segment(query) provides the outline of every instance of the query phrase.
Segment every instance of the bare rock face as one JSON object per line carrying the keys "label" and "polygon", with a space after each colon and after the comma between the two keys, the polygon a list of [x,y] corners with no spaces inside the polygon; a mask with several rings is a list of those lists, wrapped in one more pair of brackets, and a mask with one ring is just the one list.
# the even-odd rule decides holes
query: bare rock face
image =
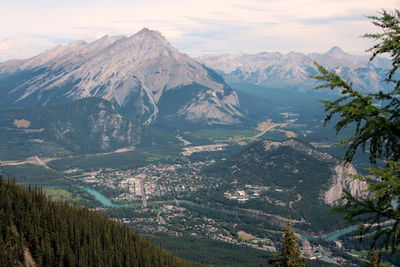
{"label": "bare rock face", "polygon": [[31,252],[30,252],[29,248],[25,247],[23,248],[24,262],[24,266],[27,267],[36,267],[37,265],[35,261],[32,256]]}
{"label": "bare rock face", "polygon": [[83,41],[76,41],[66,46],[58,46],[30,59],[16,62],[6,62],[0,65],[0,71],[13,69],[30,74],[16,82],[8,83],[7,88],[0,88],[7,93],[8,102],[0,103],[4,105],[19,104],[28,104],[48,105],[58,102],[63,102],[88,97],[99,97],[117,104],[135,119],[149,124],[155,121],[159,112],[158,103],[165,93],[170,90],[192,84],[198,84],[207,89],[198,93],[197,101],[192,101],[179,111],[182,117],[188,120],[205,120],[210,124],[233,124],[240,121],[239,103],[236,93],[225,84],[222,78],[214,77],[209,70],[195,60],[175,49],[159,32],[145,29],[129,37],[121,36],[107,36],[88,44]]}
{"label": "bare rock face", "polygon": [[[242,115],[237,109],[239,105],[239,100],[237,94],[233,91],[229,95],[220,97],[212,90],[208,90],[201,94],[199,94],[197,100],[194,102],[189,103],[180,109],[178,110],[178,114],[183,115],[187,120],[192,121],[206,121],[206,123],[210,125],[213,124],[232,125],[240,122]],[[210,103],[214,103],[211,106]]]}
{"label": "bare rock face", "polygon": [[328,190],[323,193],[323,198],[325,203],[329,205],[333,205],[338,204],[343,195],[344,190],[348,191],[354,196],[364,196],[367,192],[367,184],[363,181],[358,180],[351,177],[351,175],[358,174],[354,167],[350,164],[347,165],[341,164],[334,167],[334,171],[335,173],[332,178],[331,184]]}

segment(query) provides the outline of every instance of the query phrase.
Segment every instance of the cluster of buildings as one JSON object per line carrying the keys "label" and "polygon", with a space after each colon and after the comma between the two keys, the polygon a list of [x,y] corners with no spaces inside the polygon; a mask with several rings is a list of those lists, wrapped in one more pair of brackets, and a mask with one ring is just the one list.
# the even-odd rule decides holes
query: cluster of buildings
{"label": "cluster of buildings", "polygon": [[[170,200],[155,199],[165,195],[173,197],[181,195],[189,195],[207,186],[201,174],[201,170],[212,162],[189,162],[176,164],[152,164],[134,169],[123,170],[103,169],[79,174],[80,180],[91,187],[100,188],[106,188],[114,192],[112,202],[125,201],[142,201],[144,208],[137,209],[132,217],[127,216],[115,219],[118,221],[129,225],[141,232],[148,233],[162,232],[177,236],[188,234],[194,236],[206,236],[213,239],[233,244],[244,245],[258,249],[272,252],[276,251],[276,246],[270,239],[253,236],[249,238],[243,238],[227,230],[226,223],[218,222],[211,218],[196,216],[189,210]],[[224,192],[224,197],[244,204],[251,199],[264,198],[268,201],[266,192],[271,191],[279,192],[283,190],[266,186],[245,185],[245,186]],[[311,247],[308,243],[302,247],[302,254],[309,259],[319,259],[331,263],[338,263],[341,259],[333,257],[331,252],[321,247]],[[152,199],[152,205],[147,206],[148,199]],[[72,175],[76,171],[68,173]]]}
{"label": "cluster of buildings", "polygon": [[[270,189],[270,187],[262,186],[249,185],[245,185],[244,188],[240,189],[232,190],[224,192],[224,197],[228,199],[234,200],[240,203],[244,203],[250,199],[254,199],[259,198],[263,195],[265,195],[266,194],[262,194]],[[269,198],[265,196],[262,196],[268,200]]]}
{"label": "cluster of buildings", "polygon": [[89,172],[85,172],[74,176],[88,186],[102,189],[112,195],[112,202],[129,201],[141,201],[146,202],[149,198],[166,195],[176,196],[189,194],[205,186],[202,180],[203,178],[199,171],[205,166],[211,164],[211,162],[189,162],[177,164],[151,164],[138,168],[125,170],[103,169]]}
{"label": "cluster of buildings", "polygon": [[181,155],[185,156],[189,156],[193,154],[193,153],[202,152],[207,152],[220,151],[225,150],[227,146],[230,146],[227,144],[210,144],[212,145],[195,146],[187,147],[183,147],[183,152],[181,152]]}

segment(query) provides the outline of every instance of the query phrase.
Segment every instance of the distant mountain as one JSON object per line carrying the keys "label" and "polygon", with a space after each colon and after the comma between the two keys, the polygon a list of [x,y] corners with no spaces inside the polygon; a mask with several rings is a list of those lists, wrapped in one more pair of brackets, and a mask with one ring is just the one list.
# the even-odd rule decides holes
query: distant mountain
{"label": "distant mountain", "polygon": [[[224,178],[227,183],[223,188],[227,194],[234,194],[238,192],[243,195],[248,195],[249,200],[239,207],[249,210],[256,210],[285,218],[295,219],[298,227],[312,231],[318,231],[322,229],[336,228],[337,219],[327,217],[330,205],[338,203],[345,189],[351,191],[354,195],[361,194],[366,185],[361,182],[352,179],[347,175],[357,173],[351,165],[343,166],[341,162],[330,154],[320,151],[308,143],[294,139],[279,142],[268,140],[259,141],[251,144],[236,155],[214,165],[205,170],[206,176]],[[221,189],[218,189],[218,194],[221,194]]]}
{"label": "distant mountain", "polygon": [[338,47],[334,47],[327,52],[323,54],[314,53],[307,55],[301,53],[293,52],[286,54],[282,54],[278,52],[263,52],[255,54],[246,54],[242,53],[232,54],[211,55],[199,57],[198,60],[208,66],[216,70],[230,83],[248,83],[271,88],[296,88],[302,90],[312,89],[316,86],[316,82],[308,77],[317,74],[317,70],[313,62],[315,61],[331,70],[335,70],[338,74],[342,75],[345,79],[350,80],[360,89],[368,91],[377,91],[388,86],[384,81],[385,76],[390,68],[390,60],[383,58],[376,58],[370,64],[368,56],[357,56],[346,53]]}
{"label": "distant mountain", "polygon": [[[197,123],[230,125],[240,122],[242,115],[239,110],[240,106],[236,92],[227,86],[222,78],[212,70],[205,67],[193,59],[174,48],[159,32],[145,29],[129,37],[121,36],[105,36],[93,42],[76,41],[66,46],[58,46],[30,59],[6,61],[0,64],[0,96],[0,107],[50,105],[61,102],[66,102],[87,97],[99,97],[112,102],[126,115],[134,120],[149,124],[155,121],[158,116],[184,120]],[[162,110],[159,105],[161,100],[164,104]]]}
{"label": "distant mountain", "polygon": [[62,202],[55,202],[50,200],[38,189],[24,189],[13,182],[5,181],[0,177],[0,233],[0,266],[26,266],[30,267],[41,266],[180,266],[199,266],[179,258],[166,251],[160,247],[141,237],[126,226],[117,223],[105,217],[87,209],[75,206]]}

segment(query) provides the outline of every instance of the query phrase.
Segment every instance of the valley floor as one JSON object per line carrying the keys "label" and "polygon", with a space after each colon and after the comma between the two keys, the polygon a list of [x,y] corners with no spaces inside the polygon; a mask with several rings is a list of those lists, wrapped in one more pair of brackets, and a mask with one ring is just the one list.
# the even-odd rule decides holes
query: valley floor
{"label": "valley floor", "polygon": [[[326,231],[314,230],[310,222],[299,216],[284,215],[287,210],[297,211],[296,204],[304,198],[301,194],[291,195],[291,189],[273,185],[238,184],[234,181],[227,184],[223,178],[209,176],[203,171],[217,162],[222,162],[228,157],[236,153],[247,144],[267,136],[279,134],[286,138],[295,136],[290,127],[296,127],[296,114],[282,113],[287,122],[276,123],[271,120],[262,121],[252,131],[218,130],[206,141],[196,142],[202,134],[209,136],[210,132],[187,132],[175,137],[183,144],[159,148],[123,148],[112,152],[62,157],[31,157],[25,160],[0,160],[0,172],[16,177],[17,181],[23,184],[34,184],[44,187],[44,192],[53,199],[67,201],[90,207],[119,222],[123,223],[161,243],[175,253],[176,244],[199,242],[201,246],[218,246],[222,252],[220,256],[211,256],[209,262],[201,257],[201,248],[197,252],[185,245],[181,256],[201,262],[218,265],[225,256],[235,258],[232,252],[246,251],[247,255],[255,255],[254,265],[266,262],[266,257],[277,250],[282,231],[288,222],[293,223],[301,241],[302,255],[316,262],[335,263],[339,264],[354,261],[336,235],[335,243],[324,240],[328,233],[339,229],[327,227]],[[248,261],[244,256],[231,262]],[[260,203],[273,209],[258,208]]]}

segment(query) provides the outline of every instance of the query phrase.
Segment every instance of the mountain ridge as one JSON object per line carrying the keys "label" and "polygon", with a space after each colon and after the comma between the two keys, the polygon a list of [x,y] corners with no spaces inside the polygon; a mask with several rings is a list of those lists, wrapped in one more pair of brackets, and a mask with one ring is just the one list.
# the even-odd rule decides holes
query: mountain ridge
{"label": "mountain ridge", "polygon": [[[217,196],[222,190],[227,197],[238,194],[251,196],[256,191],[258,195],[256,199],[250,197],[244,204],[235,204],[247,209],[254,209],[268,213],[296,220],[296,224],[304,230],[317,232],[324,229],[335,228],[341,216],[326,216],[331,205],[339,203],[345,189],[361,196],[366,187],[365,183],[355,181],[348,175],[357,173],[352,165],[345,165],[337,158],[316,148],[309,143],[298,139],[291,138],[283,141],[277,141],[265,139],[252,143],[235,155],[213,165],[204,170],[206,176],[224,178],[227,183],[218,190]],[[221,203],[232,201],[218,198]]]}
{"label": "mountain ridge", "polygon": [[325,53],[315,53],[305,54],[297,52],[292,52],[285,54],[277,52],[262,52],[254,54],[243,54],[245,53],[208,55],[197,58],[202,63],[218,71],[225,79],[228,83],[248,83],[263,86],[270,88],[280,88],[287,87],[302,90],[312,89],[318,84],[308,76],[318,74],[314,61],[352,81],[356,87],[369,91],[377,91],[388,86],[384,81],[385,74],[390,68],[390,60],[383,58],[377,58],[370,62],[370,56],[359,56],[348,54],[339,47],[335,46]]}
{"label": "mountain ridge", "polygon": [[[157,104],[165,92],[186,86],[198,84],[205,88],[198,92],[196,99],[192,99],[187,103],[181,103],[178,116],[185,120],[215,124],[234,124],[240,122],[241,113],[239,100],[236,93],[221,79],[216,79],[212,73],[201,64],[176,49],[158,32],[146,28],[129,37],[121,36],[106,36],[88,44],[82,41],[76,41],[66,46],[58,46],[28,60],[0,63],[0,73],[12,69],[10,74],[2,79],[7,86],[1,86],[0,91],[7,95],[8,101],[3,101],[3,105],[21,104],[26,105],[48,105],[91,96],[103,98],[117,104],[135,120],[150,124],[155,121],[159,112]],[[22,72],[27,72],[26,76],[19,80],[14,77]],[[209,114],[209,110],[213,110],[213,114]],[[213,120],[206,120],[211,116]]]}

